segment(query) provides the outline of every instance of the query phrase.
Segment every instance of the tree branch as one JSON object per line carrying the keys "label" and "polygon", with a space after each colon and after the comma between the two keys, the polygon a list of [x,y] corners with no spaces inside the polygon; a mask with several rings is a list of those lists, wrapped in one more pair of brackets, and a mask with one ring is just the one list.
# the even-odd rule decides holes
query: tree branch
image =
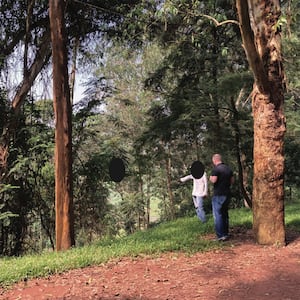
{"label": "tree branch", "polygon": [[227,20],[220,22],[219,22],[213,17],[209,15],[204,14],[200,14],[200,16],[207,18],[213,21],[217,27],[220,26],[230,23],[235,24],[239,26],[241,24],[237,21],[235,20]]}
{"label": "tree branch", "polygon": [[261,92],[266,92],[268,83],[268,78],[263,65],[262,59],[259,54],[258,50],[255,43],[255,39],[253,31],[251,27],[251,23],[250,18],[248,1],[242,0],[237,0],[236,3],[239,18],[239,22],[243,45],[250,67],[254,75],[255,80],[258,87]]}
{"label": "tree branch", "polygon": [[50,37],[50,31],[46,30],[42,40],[40,48],[36,55],[35,61],[32,64],[23,80],[18,87],[15,95],[12,101],[12,107],[15,113],[18,113],[19,109],[23,102],[35,79],[51,56]]}

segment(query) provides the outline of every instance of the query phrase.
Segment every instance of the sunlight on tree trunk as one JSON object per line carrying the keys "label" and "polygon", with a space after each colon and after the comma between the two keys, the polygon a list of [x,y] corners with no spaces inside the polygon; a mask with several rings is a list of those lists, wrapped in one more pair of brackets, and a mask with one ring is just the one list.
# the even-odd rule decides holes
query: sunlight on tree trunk
{"label": "sunlight on tree trunk", "polygon": [[282,65],[280,29],[278,25],[280,14],[280,5],[278,0],[268,1],[248,0],[250,1],[236,0],[244,49],[255,79],[252,95],[252,106],[254,122],[254,156],[253,201],[253,228],[256,239],[259,244],[278,245],[285,245],[284,206],[284,163],[283,142],[285,130],[285,121],[283,107],[285,86],[284,73]]}
{"label": "sunlight on tree trunk", "polygon": [[71,112],[70,93],[68,79],[66,38],[64,24],[64,17],[65,1],[51,0],[49,2],[51,33],[53,60],[53,95],[55,118],[56,123],[55,132],[55,189],[56,229],[56,251],[68,249],[75,244],[74,233],[73,200],[72,177],[72,137],[71,132],[72,128],[71,117]]}

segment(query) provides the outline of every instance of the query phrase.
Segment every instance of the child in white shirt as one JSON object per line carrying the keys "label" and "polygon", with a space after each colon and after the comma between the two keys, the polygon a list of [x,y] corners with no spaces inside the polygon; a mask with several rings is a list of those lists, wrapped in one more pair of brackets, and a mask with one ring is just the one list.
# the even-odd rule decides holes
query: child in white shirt
{"label": "child in white shirt", "polygon": [[204,197],[208,196],[207,195],[207,190],[208,186],[207,181],[207,176],[205,172],[204,172],[202,177],[198,179],[194,178],[192,174],[181,178],[180,179],[181,182],[185,182],[188,180],[193,180],[193,187],[192,196],[194,204],[196,211],[197,216],[204,224],[206,221],[206,215],[203,206]]}

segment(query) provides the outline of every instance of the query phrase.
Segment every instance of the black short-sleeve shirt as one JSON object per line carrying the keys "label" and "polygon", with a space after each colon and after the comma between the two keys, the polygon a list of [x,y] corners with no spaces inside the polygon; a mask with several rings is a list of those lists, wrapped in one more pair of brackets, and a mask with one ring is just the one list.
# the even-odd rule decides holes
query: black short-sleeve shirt
{"label": "black short-sleeve shirt", "polygon": [[213,176],[217,176],[217,180],[214,184],[214,193],[212,193],[216,196],[226,196],[230,195],[230,191],[231,179],[233,175],[232,169],[223,163],[221,163],[214,167],[211,174]]}

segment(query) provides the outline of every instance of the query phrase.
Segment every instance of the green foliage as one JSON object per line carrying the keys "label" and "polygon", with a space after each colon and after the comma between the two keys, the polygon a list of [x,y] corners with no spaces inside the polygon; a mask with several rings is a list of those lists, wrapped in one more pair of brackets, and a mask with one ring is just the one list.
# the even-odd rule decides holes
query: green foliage
{"label": "green foliage", "polygon": [[287,121],[287,130],[285,140],[285,181],[287,186],[292,187],[299,186],[300,180],[299,169],[300,167],[298,158],[300,154],[300,128],[299,124],[300,112],[300,100],[299,96],[300,90],[300,61],[299,56],[295,53],[299,53],[300,49],[300,36],[299,31],[300,17],[300,8],[298,3],[290,2],[291,7],[288,6],[284,6],[284,13],[286,14],[287,22],[282,28],[285,34],[283,41],[283,45],[285,61],[285,68],[288,80],[287,83],[287,91],[285,99],[285,113]]}
{"label": "green foliage", "polygon": [[[13,185],[17,188],[4,191],[3,196],[5,209],[19,216],[10,220],[10,226],[3,231],[2,240],[2,245],[5,245],[1,251],[4,255],[9,253],[16,255],[28,251],[38,251],[45,246],[39,243],[40,238],[44,240],[43,235],[52,240],[52,248],[53,246],[54,224],[53,216],[54,182],[54,167],[51,163],[54,149],[53,140],[54,132],[52,128],[51,117],[49,113],[49,105],[52,102],[46,101],[40,101],[35,105],[25,106],[19,124],[18,130],[11,148],[8,174],[5,179],[8,185]],[[29,227],[31,236],[24,235],[22,232],[26,232]],[[27,239],[31,241],[27,244]]]}
{"label": "green foliage", "polygon": [[[10,211],[6,211],[2,212],[2,210],[5,206],[5,204],[0,204],[0,224],[4,225],[2,226],[4,227],[8,227],[10,224],[10,218],[17,217],[19,216],[16,214],[11,213]],[[4,190],[7,190],[11,188],[10,186],[4,186],[6,187],[1,187],[0,194],[0,195],[6,191]]]}
{"label": "green foliage", "polygon": [[[7,115],[9,111],[9,103],[7,100],[7,96],[5,90],[2,89],[4,88],[0,86],[0,127],[2,130],[3,126],[5,126],[7,119]],[[0,63],[0,70],[1,68],[1,62]],[[1,60],[1,57],[0,59]]]}
{"label": "green foliage", "polygon": [[299,137],[298,139],[296,135],[295,137],[287,137],[285,140],[285,157],[286,155],[285,164],[285,168],[286,170],[285,175],[286,185],[291,186],[299,186],[300,182],[300,176],[299,172],[300,164],[299,160],[300,150],[300,146]]}

